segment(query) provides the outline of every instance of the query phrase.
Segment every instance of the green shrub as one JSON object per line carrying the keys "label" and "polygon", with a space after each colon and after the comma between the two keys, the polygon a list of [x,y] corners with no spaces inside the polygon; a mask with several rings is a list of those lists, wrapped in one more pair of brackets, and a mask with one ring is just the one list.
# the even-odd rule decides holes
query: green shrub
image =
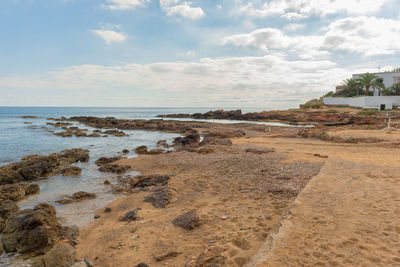
{"label": "green shrub", "polygon": [[379,113],[379,110],[373,109],[364,109],[356,114],[360,115],[364,115],[368,116],[369,115],[373,115]]}

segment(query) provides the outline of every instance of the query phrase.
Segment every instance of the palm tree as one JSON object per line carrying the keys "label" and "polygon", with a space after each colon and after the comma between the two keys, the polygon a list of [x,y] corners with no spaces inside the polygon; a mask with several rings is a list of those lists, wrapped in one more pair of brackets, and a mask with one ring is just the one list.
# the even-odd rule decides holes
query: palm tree
{"label": "palm tree", "polygon": [[376,82],[378,81],[376,80],[380,78],[377,75],[369,73],[365,73],[364,75],[363,73],[359,79],[359,80],[362,86],[366,88],[366,95],[369,96],[369,88],[374,86],[379,87],[381,86],[380,83]]}
{"label": "palm tree", "polygon": [[343,81],[344,85],[349,92],[355,92],[357,96],[358,94],[359,96],[359,92],[362,87],[362,86],[359,79],[351,78],[350,78]]}

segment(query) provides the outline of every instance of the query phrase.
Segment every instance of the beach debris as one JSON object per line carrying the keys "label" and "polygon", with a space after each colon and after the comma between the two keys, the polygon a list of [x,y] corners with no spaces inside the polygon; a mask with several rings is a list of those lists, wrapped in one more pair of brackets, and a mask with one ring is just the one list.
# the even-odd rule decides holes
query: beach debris
{"label": "beach debris", "polygon": [[185,213],[175,218],[172,222],[173,225],[177,227],[180,227],[186,230],[192,230],[200,226],[200,219],[195,210],[191,210],[191,211]]}
{"label": "beach debris", "polygon": [[121,218],[119,219],[122,221],[126,221],[124,222],[131,223],[129,222],[137,220],[140,218],[136,215],[138,215],[138,210],[140,209],[135,209],[130,211],[129,211]]}

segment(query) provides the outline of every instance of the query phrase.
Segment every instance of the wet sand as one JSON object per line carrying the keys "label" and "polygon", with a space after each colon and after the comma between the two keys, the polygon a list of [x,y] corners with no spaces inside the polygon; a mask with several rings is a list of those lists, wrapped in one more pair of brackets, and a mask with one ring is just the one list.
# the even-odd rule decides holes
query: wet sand
{"label": "wet sand", "polygon": [[[144,174],[170,174],[169,187],[174,195],[165,209],[157,209],[142,199],[152,192],[141,192],[122,197],[107,206],[113,211],[105,214],[103,209],[97,212],[102,216],[88,226],[81,229],[81,241],[77,248],[78,257],[89,257],[98,266],[133,266],[144,261],[150,266],[194,266],[203,252],[211,259],[223,258],[222,266],[398,266],[400,249],[399,177],[395,171],[400,165],[400,149],[377,147],[377,144],[338,144],[319,140],[296,138],[281,138],[255,131],[242,138],[232,139],[233,147],[214,146],[215,153],[205,154],[183,151],[154,156],[144,156],[119,162],[130,166]],[[194,209],[200,215],[201,226],[190,231],[173,226],[171,222],[176,216]],[[140,220],[129,223],[118,221],[119,217],[138,207]],[[154,257],[161,254],[176,255],[158,262]],[[276,151],[263,153],[244,152],[251,147],[255,151]]]}

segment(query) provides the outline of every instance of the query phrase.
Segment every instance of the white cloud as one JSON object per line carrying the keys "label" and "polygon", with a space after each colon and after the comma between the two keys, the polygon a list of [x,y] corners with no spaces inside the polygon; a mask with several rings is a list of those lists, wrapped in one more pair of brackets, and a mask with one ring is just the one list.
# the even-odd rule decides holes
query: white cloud
{"label": "white cloud", "polygon": [[[85,65],[73,66],[39,76],[29,77],[0,77],[0,88],[7,88],[52,89],[61,91],[77,89],[84,91],[88,90],[101,91],[103,96],[109,94],[116,98],[122,94],[128,94],[130,99],[134,99],[144,92],[149,90],[155,102],[158,95],[162,95],[174,100],[170,104],[164,101],[164,105],[185,106],[189,105],[206,106],[264,106],[280,108],[296,105],[310,98],[320,96],[323,92],[332,88],[340,81],[349,76],[351,72],[338,66],[329,60],[298,60],[290,61],[280,56],[268,56],[258,57],[204,58],[196,62],[163,62],[151,64],[131,64],[108,67],[100,65]],[[110,102],[106,105],[121,105],[120,103]],[[92,97],[94,102],[97,97],[95,93]],[[135,105],[134,101],[129,105]]]}
{"label": "white cloud", "polygon": [[332,23],[328,26],[328,31],[325,35],[324,41],[322,45],[324,49],[342,50],[359,53],[366,56],[392,54],[400,52],[400,21],[389,19],[363,16],[361,17],[340,19]]}
{"label": "white cloud", "polygon": [[292,20],[300,19],[308,17],[312,15],[325,16],[331,14],[341,13],[361,15],[376,12],[380,10],[384,4],[385,4],[390,0],[313,0],[272,0],[261,5],[257,7],[251,2],[245,5],[241,4],[238,11],[246,15],[263,18],[270,16],[280,16],[287,19]]}
{"label": "white cloud", "polygon": [[112,10],[119,10],[130,9],[134,9],[138,7],[142,7],[148,4],[151,0],[107,0],[107,4],[101,5],[105,8]]}
{"label": "white cloud", "polygon": [[193,20],[197,20],[202,18],[206,15],[201,7],[192,7],[190,2],[183,2],[180,0],[160,0],[160,5],[162,9],[168,16],[172,16],[176,15],[189,19]]}
{"label": "white cloud", "polygon": [[326,33],[319,35],[296,35],[290,36],[278,29],[270,28],[259,29],[249,33],[228,36],[223,39],[222,44],[227,45],[227,44],[242,47],[254,47],[267,52],[273,50],[291,54],[302,59],[317,58],[321,58],[329,56],[330,52],[339,51],[346,51],[356,53],[365,56],[386,55],[400,52],[400,22],[390,19],[363,16],[361,17],[340,19],[331,23],[326,29]]}
{"label": "white cloud", "polygon": [[114,42],[117,43],[123,42],[128,38],[122,33],[111,30],[107,30],[103,29],[101,30],[93,30],[93,33],[97,35],[103,39],[108,45]]}
{"label": "white cloud", "polygon": [[188,51],[187,50],[186,55],[192,57],[196,56],[196,52],[194,51]]}

